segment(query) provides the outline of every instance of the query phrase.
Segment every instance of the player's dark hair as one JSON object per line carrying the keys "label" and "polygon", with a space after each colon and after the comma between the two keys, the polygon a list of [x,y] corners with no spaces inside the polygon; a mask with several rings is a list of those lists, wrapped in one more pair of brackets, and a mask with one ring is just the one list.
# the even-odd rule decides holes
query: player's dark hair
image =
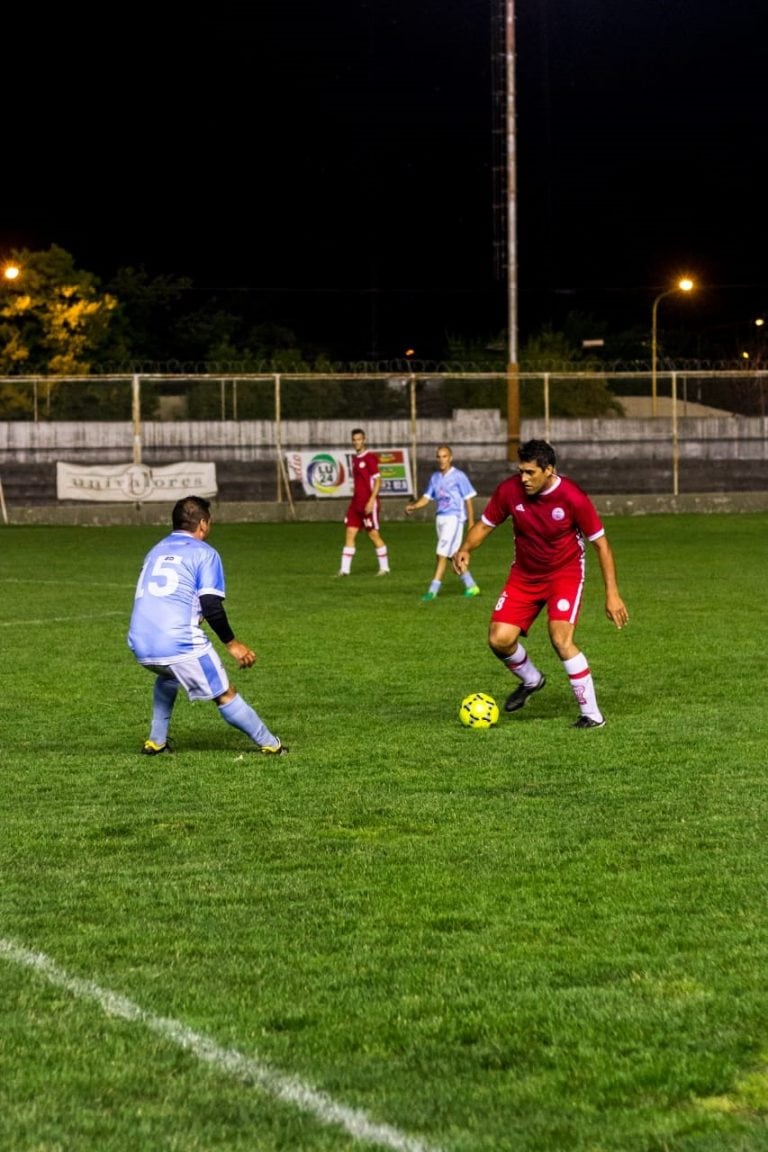
{"label": "player's dark hair", "polygon": [[175,505],[172,512],[172,525],[175,530],[194,532],[202,520],[210,521],[211,517],[209,500],[196,496],[189,496],[179,500]]}
{"label": "player's dark hair", "polygon": [[556,468],[556,455],[552,446],[544,440],[532,439],[519,445],[518,458],[521,463],[535,463],[542,471],[548,467]]}
{"label": "player's dark hair", "polygon": [[353,428],[351,432],[350,436],[353,437],[358,434],[365,436],[365,431],[361,428]]}

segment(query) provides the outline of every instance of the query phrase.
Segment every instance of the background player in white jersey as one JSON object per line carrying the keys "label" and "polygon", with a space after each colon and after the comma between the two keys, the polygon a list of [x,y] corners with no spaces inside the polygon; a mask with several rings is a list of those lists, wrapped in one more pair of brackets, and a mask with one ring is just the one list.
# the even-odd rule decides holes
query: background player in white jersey
{"label": "background player in white jersey", "polygon": [[620,629],[628,622],[628,613],[618,590],[614,557],[596,509],[584,491],[572,481],[557,474],[555,450],[544,440],[529,440],[518,448],[519,472],[500,483],[452,562],[456,572],[466,571],[471,554],[504,519],[512,518],[515,552],[508,578],[492,613],[488,641],[491,650],[522,683],[506,700],[505,711],[515,712],[547,683],[521,642],[542,609],[547,608],[550,642],[561,660],[581,713],[574,728],[587,729],[603,727],[605,721],[597,702],[594,684],[586,657],[574,643],[574,634],[581,606],[585,572],[585,540],[592,543],[597,553],[604,582],[606,615]]}
{"label": "background player in white jersey", "polygon": [[[420,598],[424,601],[433,601],[440,591],[448,560],[458,551],[463,537],[465,525],[471,530],[475,521],[473,499],[477,494],[467,475],[453,465],[453,453],[448,445],[442,444],[436,450],[437,471],[433,472],[422,496],[416,501],[406,505],[405,512],[409,515],[433,501],[436,505],[436,528],[438,539],[436,551],[436,568],[427,592]],[[480,590],[468,568],[459,575],[463,584],[465,597],[478,596]]]}
{"label": "background player in white jersey", "polygon": [[217,551],[206,542],[212,523],[209,501],[193,495],[179,500],[172,510],[172,532],[153,547],[146,556],[138,580],[127,642],[138,662],[154,675],[152,727],[142,750],[147,756],[172,751],[168,738],[171,716],[179,689],[183,687],[190,700],[213,700],[225,722],[243,731],[264,755],[283,755],[287,750],[230,682],[221,659],[201,624],[204,619],[242,669],[252,667],[257,657],[252,649],[235,638],[224,607],[225,583],[222,561]]}

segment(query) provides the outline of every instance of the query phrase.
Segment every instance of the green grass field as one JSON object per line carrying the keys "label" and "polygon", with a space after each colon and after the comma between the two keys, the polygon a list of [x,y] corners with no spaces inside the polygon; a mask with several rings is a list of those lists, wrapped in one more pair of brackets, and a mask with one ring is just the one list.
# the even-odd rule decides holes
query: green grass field
{"label": "green grass field", "polygon": [[479,689],[501,701],[516,684],[485,648],[488,616],[512,553],[507,529],[499,529],[473,559],[483,596],[466,601],[454,576],[434,604],[419,603],[433,569],[433,522],[384,524],[394,572],[376,580],[373,549],[361,538],[352,579],[336,581],[342,524],[216,525],[211,540],[225,559],[231,623],[260,656],[256,667],[232,679],[292,750],[278,762],[248,754],[246,738],[221,721],[214,706],[179,699],[173,723],[174,757],[139,756],[149,725],[151,677],[135,664],[124,639],[143,552],[164,532],[156,527],[0,528],[2,780],[0,923],[0,1148],[9,1152],[166,1152],[391,1149],[407,1152],[748,1152],[768,1148],[768,848],[766,842],[766,716],[763,613],[768,515],[701,515],[607,519],[631,624],[619,634],[605,618],[597,559],[590,554],[588,592],[577,636],[589,659],[608,726],[592,733],[570,730],[577,710],[540,618],[528,641],[548,688],[491,731],[465,731],[456,718],[462,696]]}

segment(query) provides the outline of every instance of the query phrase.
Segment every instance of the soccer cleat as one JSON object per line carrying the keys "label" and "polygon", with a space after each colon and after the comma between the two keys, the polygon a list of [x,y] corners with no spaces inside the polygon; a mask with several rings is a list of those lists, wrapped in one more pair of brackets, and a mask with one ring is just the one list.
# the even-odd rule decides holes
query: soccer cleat
{"label": "soccer cleat", "polygon": [[377,577],[387,576],[390,574],[389,570],[380,569],[376,574]]}
{"label": "soccer cleat", "polygon": [[513,693],[509,695],[505,703],[504,708],[505,712],[514,712],[522,708],[526,703],[529,697],[543,688],[546,683],[546,678],[542,673],[539,683],[532,687],[521,684]]}
{"label": "soccer cleat", "polygon": [[289,750],[278,738],[277,744],[272,746],[261,746],[260,750],[261,754],[269,756],[280,756],[288,754]]}
{"label": "soccer cleat", "polygon": [[334,578],[347,577],[351,574],[339,570],[338,572],[334,574]]}
{"label": "soccer cleat", "polygon": [[162,744],[158,744],[150,740],[146,740],[141,750],[142,755],[153,756],[165,753],[172,753],[173,749],[170,743],[166,742]]}
{"label": "soccer cleat", "polygon": [[426,602],[432,601],[437,598],[437,593],[430,591],[428,591],[421,596],[421,601]]}
{"label": "soccer cleat", "polygon": [[463,596],[467,598],[472,598],[480,595],[480,589],[478,585],[473,585],[473,586],[466,588],[463,593]]}
{"label": "soccer cleat", "polygon": [[605,719],[597,720],[586,715],[581,715],[571,726],[572,728],[579,729],[587,729],[600,728],[605,726]]}

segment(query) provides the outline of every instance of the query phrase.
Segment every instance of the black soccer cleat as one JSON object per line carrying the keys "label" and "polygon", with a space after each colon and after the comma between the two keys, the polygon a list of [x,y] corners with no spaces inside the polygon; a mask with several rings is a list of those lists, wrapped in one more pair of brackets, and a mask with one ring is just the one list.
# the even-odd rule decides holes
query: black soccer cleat
{"label": "black soccer cleat", "polygon": [[597,720],[585,715],[581,715],[571,726],[572,728],[579,729],[590,729],[605,727],[605,719]]}
{"label": "black soccer cleat", "polygon": [[508,696],[504,706],[504,710],[509,713],[514,712],[522,708],[526,703],[529,697],[543,688],[546,683],[546,678],[542,673],[539,683],[532,687],[522,684],[512,693]]}

